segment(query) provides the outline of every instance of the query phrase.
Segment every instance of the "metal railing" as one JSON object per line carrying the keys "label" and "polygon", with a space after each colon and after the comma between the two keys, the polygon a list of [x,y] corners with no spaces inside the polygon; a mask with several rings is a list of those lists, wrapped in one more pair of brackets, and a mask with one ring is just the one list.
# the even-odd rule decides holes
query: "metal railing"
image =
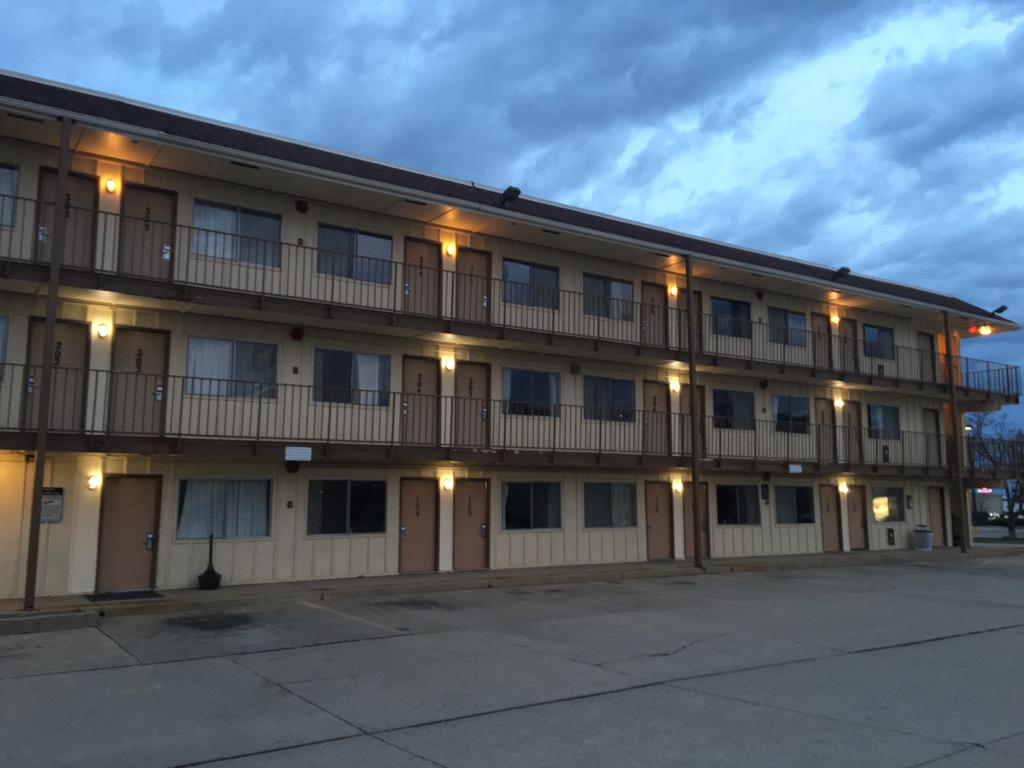
{"label": "metal railing", "polygon": [[[671,463],[691,454],[689,415],[661,411],[596,408],[592,406],[509,401],[199,377],[56,367],[53,371],[54,395],[49,416],[52,433],[90,436],[302,443],[326,445],[381,445],[485,451],[608,454],[663,458]],[[708,460],[747,460],[757,463],[802,463],[829,465],[947,466],[948,440],[942,435],[903,431],[876,437],[867,429],[806,423],[757,420],[744,422],[712,416],[701,418],[699,457]],[[0,432],[29,432],[38,425],[40,415],[34,399],[39,367],[16,364],[0,365]]]}
{"label": "metal railing", "polygon": [[[620,299],[511,281],[441,266],[442,253],[438,246],[435,264],[379,259],[297,243],[287,243],[114,213],[0,196],[0,271],[4,261],[49,261],[49,232],[55,215],[64,214],[68,224],[62,264],[69,269],[122,275],[177,284],[458,322],[470,331],[475,324],[628,344],[665,352],[668,358],[686,351],[688,318],[684,309],[668,305],[667,291],[657,302]],[[945,354],[934,350],[866,342],[860,338],[701,314],[697,335],[699,352],[709,356],[791,366],[840,374],[857,374],[887,381],[945,385],[947,365],[960,386],[975,391],[1018,397],[1021,387],[1019,367]]]}
{"label": "metal railing", "polygon": [[981,471],[1011,471],[1018,474],[1024,471],[1024,440],[1011,440],[983,439],[968,437],[965,441],[965,467],[970,470]]}

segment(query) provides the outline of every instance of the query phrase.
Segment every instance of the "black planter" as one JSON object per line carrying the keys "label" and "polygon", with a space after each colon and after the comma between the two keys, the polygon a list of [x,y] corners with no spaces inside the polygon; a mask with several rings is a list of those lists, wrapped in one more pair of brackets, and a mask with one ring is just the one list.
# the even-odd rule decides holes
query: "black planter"
{"label": "black planter", "polygon": [[206,569],[198,578],[198,585],[200,589],[207,590],[211,590],[219,588],[221,582],[222,576],[214,569],[212,560],[213,552],[213,534],[209,538],[209,548],[208,565]]}

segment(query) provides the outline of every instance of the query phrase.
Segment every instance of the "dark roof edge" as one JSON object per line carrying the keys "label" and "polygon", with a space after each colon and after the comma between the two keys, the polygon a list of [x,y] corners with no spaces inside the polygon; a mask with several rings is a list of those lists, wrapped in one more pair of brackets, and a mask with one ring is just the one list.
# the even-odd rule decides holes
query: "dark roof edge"
{"label": "dark roof edge", "polygon": [[729,266],[738,266],[886,299],[908,302],[998,322],[1007,327],[1020,328],[1014,322],[950,295],[851,273],[836,281],[836,269],[718,242],[525,196],[504,207],[486,198],[497,190],[340,153],[335,151],[117,97],[11,73],[0,71],[0,97],[74,116],[82,116],[144,130],[156,141],[176,138],[188,142],[275,160],[301,167],[312,168],[400,190],[412,190],[503,218],[514,218],[571,229],[584,236],[598,234],[654,250],[685,254]]}

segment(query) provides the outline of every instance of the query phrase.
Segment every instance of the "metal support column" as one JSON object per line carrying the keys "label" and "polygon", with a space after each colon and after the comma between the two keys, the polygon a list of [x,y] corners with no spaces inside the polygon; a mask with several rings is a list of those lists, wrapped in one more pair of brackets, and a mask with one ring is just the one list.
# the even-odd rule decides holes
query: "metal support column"
{"label": "metal support column", "polygon": [[699,464],[699,445],[700,425],[698,421],[697,394],[696,350],[697,344],[696,324],[699,320],[695,310],[693,261],[691,255],[685,255],[687,310],[687,337],[688,357],[690,444],[691,449],[690,464],[693,498],[691,503],[693,511],[693,525],[690,533],[693,537],[694,564],[697,568],[702,566],[704,541],[703,530],[704,521],[703,496],[701,490]]}
{"label": "metal support column", "polygon": [[946,383],[949,393],[953,431],[953,450],[950,458],[953,462],[954,475],[956,486],[954,511],[959,512],[960,524],[961,552],[967,552],[969,545],[970,522],[967,517],[969,512],[965,503],[965,489],[963,477],[964,453],[964,436],[957,391],[957,382],[954,377],[954,357],[949,312],[943,311],[946,354]]}

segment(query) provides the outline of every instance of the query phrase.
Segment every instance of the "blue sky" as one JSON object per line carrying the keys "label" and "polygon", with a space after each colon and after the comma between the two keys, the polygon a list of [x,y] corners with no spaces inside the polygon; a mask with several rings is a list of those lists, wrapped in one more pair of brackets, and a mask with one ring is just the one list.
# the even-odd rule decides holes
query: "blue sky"
{"label": "blue sky", "polygon": [[[513,183],[530,194],[705,236],[950,292],[988,308],[1007,303],[1010,317],[1024,318],[1024,3],[779,0],[572,2],[254,2],[164,3],[82,3],[8,4],[0,30],[0,67],[132,97],[416,168],[500,187]],[[1024,365],[1023,333],[969,343],[964,354]]]}

